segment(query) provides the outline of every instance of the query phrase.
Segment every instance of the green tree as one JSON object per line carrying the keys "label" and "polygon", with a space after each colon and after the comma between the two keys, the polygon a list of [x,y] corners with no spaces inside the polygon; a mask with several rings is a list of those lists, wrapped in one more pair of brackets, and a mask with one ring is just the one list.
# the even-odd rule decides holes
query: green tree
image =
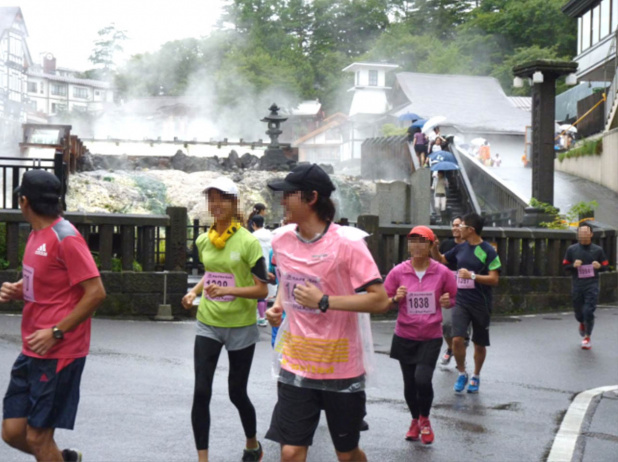
{"label": "green tree", "polygon": [[114,23],[98,31],[99,39],[94,42],[94,49],[89,59],[97,68],[104,77],[108,77],[112,74],[116,67],[115,57],[123,51],[123,43],[128,37],[125,30],[117,29]]}

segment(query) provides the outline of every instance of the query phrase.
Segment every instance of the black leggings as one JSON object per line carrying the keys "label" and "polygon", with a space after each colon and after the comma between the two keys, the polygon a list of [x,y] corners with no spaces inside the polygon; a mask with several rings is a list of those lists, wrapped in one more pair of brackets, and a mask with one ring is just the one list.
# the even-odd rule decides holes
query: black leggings
{"label": "black leggings", "polygon": [[400,362],[402,372],[404,381],[404,396],[413,418],[418,420],[419,416],[428,417],[431,409],[434,394],[432,384],[432,379],[434,367],[421,364],[405,364]]}
{"label": "black leggings", "polygon": [[[218,360],[223,344],[209,338],[201,336],[196,336],[194,354],[195,385],[192,412],[192,424],[197,450],[206,450],[209,446],[210,415],[209,406],[212,394],[212,384]],[[256,435],[256,413],[247,393],[247,385],[255,348],[255,344],[244,349],[235,351],[228,351],[229,364],[228,387],[230,400],[238,410],[246,437],[251,438]]]}

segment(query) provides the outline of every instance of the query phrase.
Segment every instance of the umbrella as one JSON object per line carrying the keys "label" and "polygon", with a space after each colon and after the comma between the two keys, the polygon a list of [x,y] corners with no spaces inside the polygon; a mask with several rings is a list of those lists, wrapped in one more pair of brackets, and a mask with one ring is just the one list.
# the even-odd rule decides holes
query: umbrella
{"label": "umbrella", "polygon": [[434,164],[430,166],[430,170],[433,171],[442,171],[459,170],[459,166],[457,164],[450,162],[446,161],[442,161]]}
{"label": "umbrella", "polygon": [[431,153],[428,157],[429,161],[430,159],[430,164],[435,162],[436,163],[442,162],[445,161],[457,164],[457,161],[455,157],[451,152],[445,151],[438,151]]}
{"label": "umbrella", "polygon": [[577,129],[575,126],[568,124],[564,124],[559,126],[560,132],[567,131],[573,133],[577,133]]}
{"label": "umbrella", "polygon": [[427,121],[427,119],[419,119],[412,123],[410,127],[419,128],[420,130]]}
{"label": "umbrella", "polygon": [[398,118],[399,121],[408,121],[408,120],[413,122],[422,118],[415,113],[407,112],[406,113],[399,115]]}
{"label": "umbrella", "polygon": [[425,122],[422,129],[423,133],[426,133],[433,129],[434,127],[438,126],[445,121],[446,121],[446,117],[442,116],[433,116]]}
{"label": "umbrella", "polygon": [[479,146],[483,145],[486,141],[484,138],[476,138],[472,140],[471,139],[470,144],[475,146]]}

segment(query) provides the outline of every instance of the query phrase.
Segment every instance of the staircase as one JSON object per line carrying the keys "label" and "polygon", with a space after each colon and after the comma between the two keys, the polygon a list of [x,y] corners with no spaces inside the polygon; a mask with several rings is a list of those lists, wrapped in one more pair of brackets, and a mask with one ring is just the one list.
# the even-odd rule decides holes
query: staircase
{"label": "staircase", "polygon": [[462,216],[466,213],[465,210],[459,189],[460,182],[456,181],[455,176],[460,174],[454,171],[452,172],[447,172],[447,178],[448,180],[446,210],[442,212],[436,211],[434,202],[432,197],[430,224],[435,225],[449,225],[454,217],[458,216]]}

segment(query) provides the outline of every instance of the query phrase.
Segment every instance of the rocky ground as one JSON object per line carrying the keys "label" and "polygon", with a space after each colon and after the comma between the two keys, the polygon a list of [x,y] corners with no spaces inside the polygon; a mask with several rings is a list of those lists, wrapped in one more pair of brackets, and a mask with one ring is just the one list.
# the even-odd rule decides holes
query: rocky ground
{"label": "rocky ground", "polygon": [[[274,172],[250,169],[230,171],[201,171],[189,173],[174,169],[146,169],[124,170],[101,169],[92,171],[77,173],[70,176],[67,198],[67,209],[71,211],[110,213],[164,214],[166,206],[182,206],[187,207],[190,219],[199,218],[202,224],[210,224],[211,218],[207,212],[203,191],[210,181],[221,175],[226,175],[236,182],[240,192],[242,210],[247,216],[255,202],[266,203],[269,212],[266,218],[267,223],[277,223],[282,217],[282,212],[279,204],[280,198],[267,188],[267,182],[272,179],[285,177],[286,172]],[[336,202],[340,217],[346,217],[353,222],[360,213],[368,213],[375,191],[374,183],[350,176],[340,175],[331,175],[338,189],[332,197]]]}

